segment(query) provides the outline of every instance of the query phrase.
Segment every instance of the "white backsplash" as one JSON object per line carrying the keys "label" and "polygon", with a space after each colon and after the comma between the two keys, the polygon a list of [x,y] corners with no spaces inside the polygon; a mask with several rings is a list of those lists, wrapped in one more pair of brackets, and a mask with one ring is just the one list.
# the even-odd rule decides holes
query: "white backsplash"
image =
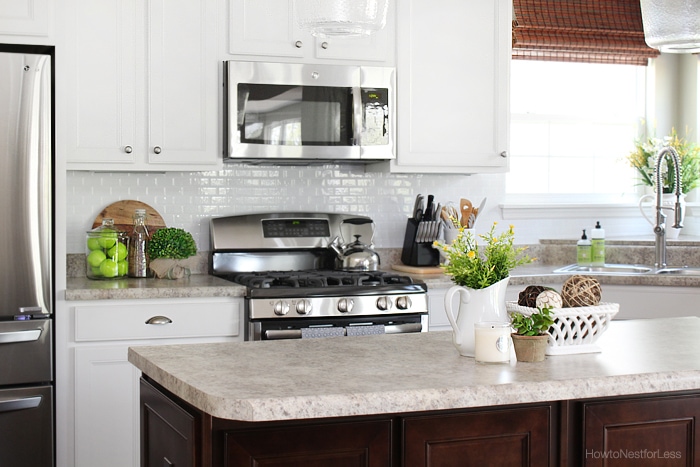
{"label": "white backsplash", "polygon": [[375,246],[381,248],[400,248],[403,243],[406,220],[410,214],[416,194],[434,194],[438,202],[458,201],[461,196],[479,202],[485,195],[489,199],[481,225],[487,226],[501,217],[497,204],[504,194],[505,175],[402,175],[366,172],[362,166],[329,165],[314,167],[269,167],[231,166],[215,172],[111,173],[73,171],[67,172],[67,253],[83,253],[85,232],[90,229],[95,218],[103,208],[115,201],[133,199],[147,203],[159,212],[168,226],[182,228],[191,232],[200,250],[207,251],[209,247],[209,218],[254,212],[305,211],[349,212],[370,216],[375,220],[376,228]]}

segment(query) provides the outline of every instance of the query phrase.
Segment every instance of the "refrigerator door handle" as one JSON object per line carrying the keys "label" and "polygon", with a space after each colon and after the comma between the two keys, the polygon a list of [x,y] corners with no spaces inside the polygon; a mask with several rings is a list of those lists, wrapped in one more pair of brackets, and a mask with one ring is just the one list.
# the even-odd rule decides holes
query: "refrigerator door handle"
{"label": "refrigerator door handle", "polygon": [[21,398],[15,399],[10,399],[4,400],[0,399],[0,413],[21,410],[31,409],[36,408],[40,405],[42,400],[42,396],[34,396],[32,397]]}
{"label": "refrigerator door handle", "polygon": [[7,332],[0,332],[0,344],[14,343],[35,341],[38,340],[41,335],[41,329],[34,329],[30,330]]}

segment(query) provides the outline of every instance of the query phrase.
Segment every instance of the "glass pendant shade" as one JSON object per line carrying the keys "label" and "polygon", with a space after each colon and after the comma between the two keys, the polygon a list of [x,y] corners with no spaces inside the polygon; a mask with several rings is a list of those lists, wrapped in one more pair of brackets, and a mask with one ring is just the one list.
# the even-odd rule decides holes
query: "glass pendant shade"
{"label": "glass pendant shade", "polygon": [[314,36],[350,36],[367,35],[381,29],[385,26],[388,7],[388,0],[295,0],[295,10],[298,24],[300,28],[310,30]]}
{"label": "glass pendant shade", "polygon": [[700,0],[641,0],[641,7],[645,37],[646,42],[650,47],[658,49],[662,52],[679,53],[693,53],[700,52]]}

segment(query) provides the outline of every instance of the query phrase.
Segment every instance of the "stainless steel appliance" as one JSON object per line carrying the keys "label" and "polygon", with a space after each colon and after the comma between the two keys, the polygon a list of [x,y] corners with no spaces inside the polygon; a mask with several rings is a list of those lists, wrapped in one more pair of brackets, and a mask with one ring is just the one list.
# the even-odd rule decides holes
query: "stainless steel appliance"
{"label": "stainless steel appliance", "polygon": [[46,467],[54,465],[53,302],[53,250],[52,85],[52,48],[33,46],[0,45],[0,161],[0,216],[4,225],[0,232],[0,375],[0,465]]}
{"label": "stainless steel appliance", "polygon": [[372,220],[366,217],[347,214],[317,213],[269,213],[213,218],[210,223],[211,245],[211,273],[245,286],[245,340],[256,340],[341,336],[376,333],[398,333],[427,331],[427,287],[421,283],[416,283],[408,276],[382,271],[352,271],[335,269],[336,253],[328,246],[349,226],[360,226],[345,234],[362,237],[358,233],[364,224],[354,219]]}
{"label": "stainless steel appliance", "polygon": [[225,67],[226,148],[225,161],[279,164],[306,164],[325,161],[364,162],[395,159],[395,68],[385,67],[319,65],[234,61],[226,61]]}

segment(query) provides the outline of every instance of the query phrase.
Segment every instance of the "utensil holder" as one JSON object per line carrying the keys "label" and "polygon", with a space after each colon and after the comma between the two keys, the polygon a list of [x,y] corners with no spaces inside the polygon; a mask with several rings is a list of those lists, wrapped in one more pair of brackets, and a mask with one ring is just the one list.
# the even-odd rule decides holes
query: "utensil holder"
{"label": "utensil holder", "polygon": [[412,218],[408,218],[404,241],[401,259],[403,264],[411,266],[437,266],[439,263],[439,252],[432,247],[432,241],[417,243],[416,238],[419,222]]}

